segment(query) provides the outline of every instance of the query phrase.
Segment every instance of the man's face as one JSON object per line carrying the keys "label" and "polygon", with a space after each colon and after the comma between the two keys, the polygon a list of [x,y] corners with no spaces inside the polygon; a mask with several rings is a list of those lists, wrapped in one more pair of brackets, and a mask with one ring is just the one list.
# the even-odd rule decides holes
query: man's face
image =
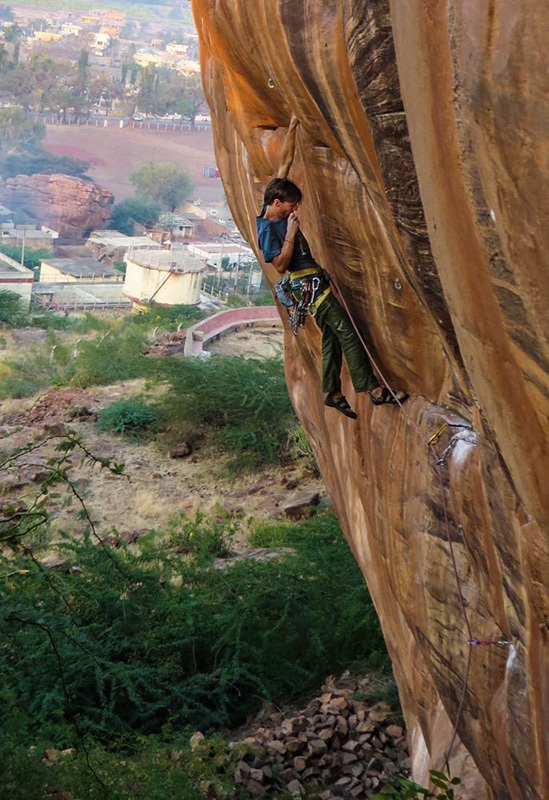
{"label": "man's face", "polygon": [[292,212],[296,212],[299,206],[299,201],[284,201],[276,200],[278,216],[279,219],[286,219]]}

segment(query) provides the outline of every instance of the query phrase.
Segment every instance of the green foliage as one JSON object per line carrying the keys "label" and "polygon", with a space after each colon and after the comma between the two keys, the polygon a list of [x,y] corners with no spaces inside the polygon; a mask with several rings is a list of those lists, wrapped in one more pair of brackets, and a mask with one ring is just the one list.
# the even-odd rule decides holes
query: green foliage
{"label": "green foliage", "polygon": [[[0,693],[8,729],[18,729],[22,740],[32,741],[38,736],[48,738],[52,746],[63,748],[74,743],[75,732],[108,744],[123,736],[129,745],[139,735],[161,734],[168,724],[174,732],[189,727],[202,730],[241,723],[265,698],[276,702],[301,699],[317,687],[326,674],[340,671],[358,659],[377,658],[384,645],[365,583],[333,517],[320,517],[298,525],[280,524],[274,532],[264,526],[257,535],[264,541],[275,539],[294,549],[279,559],[263,563],[250,560],[228,565],[223,571],[206,567],[218,550],[219,535],[226,541],[228,527],[236,530],[236,523],[226,515],[216,521],[199,516],[187,522],[181,518],[162,535],[144,537],[140,555],[124,547],[118,550],[94,546],[88,537],[80,544],[69,539],[58,546],[68,561],[62,573],[42,570],[35,547],[32,553],[25,548],[0,561],[4,581],[0,589]],[[188,547],[173,547],[178,540],[189,546],[191,539],[202,540],[198,556],[190,559]]]}
{"label": "green foliage", "polygon": [[182,512],[170,520],[162,533],[162,539],[165,547],[176,550],[180,554],[186,554],[188,563],[194,564],[211,563],[211,557],[227,557],[230,553],[230,546],[233,538],[238,528],[238,519],[222,509],[218,509],[215,517],[208,518],[199,509],[193,518]]}
{"label": "green foliage", "polygon": [[460,779],[435,770],[429,770],[430,781],[435,788],[434,792],[406,778],[398,778],[399,786],[390,786],[386,787],[379,793],[374,796],[374,800],[384,800],[388,797],[397,798],[401,800],[454,800],[455,795],[453,787],[461,783]]}
{"label": "green foliage", "polygon": [[26,113],[22,108],[11,107],[9,108],[0,108],[0,152],[4,155],[19,152],[32,147],[45,137],[46,130],[44,125],[33,121],[29,119]]}
{"label": "green foliage", "polygon": [[49,328],[45,342],[25,351],[25,358],[12,358],[4,359],[0,366],[0,374],[2,378],[0,385],[0,399],[11,397],[27,397],[52,386],[61,384],[69,379],[73,371],[72,364],[72,349],[58,339],[53,328]]}
{"label": "green foliage", "polygon": [[0,175],[5,179],[21,174],[27,175],[40,174],[64,174],[84,178],[90,166],[89,162],[73,157],[53,155],[41,148],[34,146],[32,152],[16,153],[10,153],[0,160]]}
{"label": "green foliage", "polygon": [[145,338],[144,332],[128,327],[113,327],[104,334],[91,341],[83,341],[80,346],[80,350],[72,363],[73,374],[71,384],[84,388],[91,385],[107,385],[118,381],[144,377],[150,374],[153,365],[141,351]]}
{"label": "green foliage", "polygon": [[145,226],[151,226],[158,220],[161,209],[159,204],[154,202],[147,198],[133,197],[135,198],[128,198],[113,206],[112,213],[111,224],[114,229],[119,231],[128,235],[133,235],[135,223]]}
{"label": "green foliage", "polygon": [[207,360],[187,359],[162,364],[170,388],[158,406],[159,419],[175,431],[179,421],[184,420],[186,425],[196,431],[208,431],[212,439],[233,456],[233,469],[251,468],[261,463],[274,463],[286,449],[290,424],[295,418],[288,393],[281,358],[247,359],[240,357],[213,357]]}
{"label": "green foliage", "polygon": [[[276,703],[307,698],[328,673],[339,672],[357,660],[378,662],[383,646],[379,626],[360,572],[333,516],[323,516],[297,523],[256,524],[251,544],[285,548],[278,559],[260,563],[251,559],[227,564],[225,569],[213,569],[213,558],[228,557],[233,536],[239,532],[239,518],[219,509],[214,516],[177,517],[164,529],[140,538],[139,548],[98,546],[94,524],[69,473],[76,457],[123,476],[123,465],[95,458],[72,432],[58,440],[55,456],[46,461],[47,476],[38,489],[37,501],[26,511],[5,515],[0,532],[5,547],[0,553],[0,705],[0,772],[4,791],[11,800],[40,800],[51,795],[117,800],[136,798],[194,800],[211,795],[251,800],[246,788],[233,784],[232,776],[243,747],[230,749],[219,736],[211,736],[191,750],[188,740],[189,732],[239,724],[266,699]],[[41,565],[49,520],[47,495],[65,484],[88,525],[82,541],[68,535],[55,545],[66,560],[61,570],[46,569]],[[0,464],[3,473],[15,468],[18,457],[39,452],[44,440],[12,454]]]}
{"label": "green foliage", "polygon": [[62,797],[92,800],[134,800],[138,797],[154,800],[205,800],[211,796],[236,800],[254,800],[251,792],[241,785],[235,785],[232,778],[243,748],[230,749],[219,735],[210,736],[192,751],[189,745],[188,735],[171,740],[168,746],[155,736],[141,737],[133,746],[131,752],[123,748],[115,751],[96,743],[78,743],[78,747],[65,753],[58,752],[55,761],[44,761],[43,753],[52,746],[50,740],[32,740],[36,743],[29,749],[20,743],[16,735],[0,734],[0,773],[3,777],[2,786],[6,800],[41,800],[52,797]]}
{"label": "green foliage", "polygon": [[174,330],[177,328],[185,328],[189,327],[207,316],[206,312],[200,309],[195,305],[178,304],[167,307],[162,306],[152,303],[145,309],[133,314],[127,318],[128,324],[132,324],[140,326],[146,329],[161,328],[164,330]]}
{"label": "green foliage", "polygon": [[[26,247],[24,257],[24,266],[34,269],[40,266],[40,260],[53,256],[51,249],[44,248],[36,250],[31,250]],[[12,246],[0,245],[0,251],[6,255],[21,264],[22,246]]]}
{"label": "green foliage", "polygon": [[176,162],[156,162],[150,161],[141,165],[130,177],[139,195],[145,197],[158,204],[164,209],[173,212],[189,197],[193,189],[193,184],[188,171]]}
{"label": "green foliage", "polygon": [[111,404],[100,411],[97,420],[97,424],[100,429],[127,435],[131,438],[137,438],[145,432],[156,429],[157,419],[155,412],[141,400],[135,399],[122,399]]}
{"label": "green foliage", "polygon": [[297,424],[289,430],[288,437],[288,453],[292,461],[298,462],[303,468],[311,474],[319,476],[320,474],[317,462],[309,439],[304,429],[301,424]]}
{"label": "green foliage", "polygon": [[22,299],[17,293],[9,291],[0,290],[0,323],[14,328],[21,327],[28,322],[28,311]]}

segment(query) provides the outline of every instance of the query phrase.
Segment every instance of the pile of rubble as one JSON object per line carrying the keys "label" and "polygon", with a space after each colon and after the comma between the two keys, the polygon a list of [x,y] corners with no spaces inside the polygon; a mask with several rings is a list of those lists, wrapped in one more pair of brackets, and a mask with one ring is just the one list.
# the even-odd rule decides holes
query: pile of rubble
{"label": "pile of rubble", "polygon": [[[378,702],[372,705],[355,697],[360,695],[360,682],[351,678],[336,680],[330,677],[323,688],[324,693],[313,701],[298,715],[287,718],[280,714],[273,714],[266,720],[267,724],[242,741],[251,748],[238,763],[234,775],[235,782],[245,784],[253,794],[264,795],[285,790],[299,798],[303,790],[320,800],[334,800],[338,798],[370,798],[386,784],[394,782],[396,774],[408,775],[410,765],[404,728],[391,721],[394,714],[387,704]],[[316,786],[319,793],[312,794]]]}
{"label": "pile of rubble", "polygon": [[161,357],[166,356],[170,356],[184,353],[186,334],[186,330],[174,332],[166,332],[156,337],[153,342],[143,345],[141,352],[144,354],[149,354]]}

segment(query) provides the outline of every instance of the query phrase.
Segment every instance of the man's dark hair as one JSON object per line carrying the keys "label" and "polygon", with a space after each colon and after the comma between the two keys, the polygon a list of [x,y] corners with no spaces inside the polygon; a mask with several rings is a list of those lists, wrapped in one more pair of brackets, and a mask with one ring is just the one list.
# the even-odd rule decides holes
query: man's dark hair
{"label": "man's dark hair", "polygon": [[302,197],[302,193],[299,187],[289,179],[283,178],[273,178],[265,189],[264,202],[265,205],[271,205],[277,199],[282,202],[291,202],[296,203],[301,201]]}

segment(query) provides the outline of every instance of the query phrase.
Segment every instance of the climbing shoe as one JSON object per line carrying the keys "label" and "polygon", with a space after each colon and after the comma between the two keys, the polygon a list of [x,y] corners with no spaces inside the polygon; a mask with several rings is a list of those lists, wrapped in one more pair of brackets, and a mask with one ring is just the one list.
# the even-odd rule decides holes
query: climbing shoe
{"label": "climbing shoe", "polygon": [[329,407],[332,407],[336,409],[346,416],[352,419],[357,419],[357,415],[351,408],[345,397],[342,395],[336,399],[333,393],[329,393],[324,400],[324,404]]}
{"label": "climbing shoe", "polygon": [[375,396],[370,393],[370,398],[373,404],[377,406],[387,404],[401,405],[409,398],[409,394],[401,391],[392,391],[383,385],[380,396]]}

